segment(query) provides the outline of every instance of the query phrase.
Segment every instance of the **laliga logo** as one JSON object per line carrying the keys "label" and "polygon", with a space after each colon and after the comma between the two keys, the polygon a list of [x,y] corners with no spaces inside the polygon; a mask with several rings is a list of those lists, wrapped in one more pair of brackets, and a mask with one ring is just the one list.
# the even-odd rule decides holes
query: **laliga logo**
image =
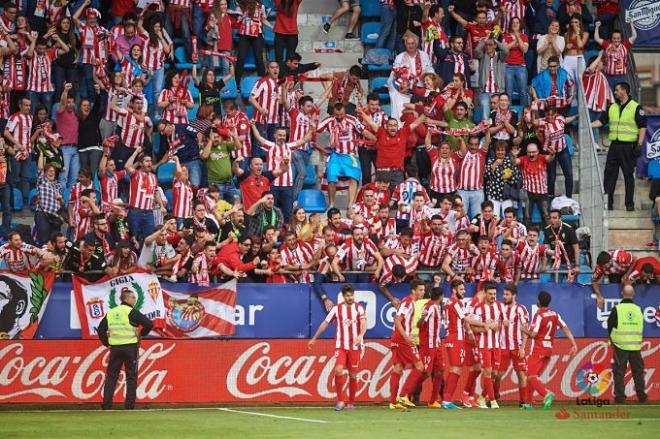
{"label": "laliga logo", "polygon": [[396,307],[395,309],[389,301],[381,309],[380,314],[380,318],[383,325],[389,329],[393,329],[394,325],[394,320],[396,312]]}
{"label": "laliga logo", "polygon": [[595,365],[590,362],[586,362],[576,374],[576,383],[579,388],[586,393],[594,396],[602,394],[608,387],[612,379],[612,375],[611,370],[602,365]]}
{"label": "laliga logo", "polygon": [[625,22],[634,24],[633,25],[638,29],[647,31],[655,28],[660,22],[660,4],[655,0],[635,0],[630,3],[629,9],[625,13]]}

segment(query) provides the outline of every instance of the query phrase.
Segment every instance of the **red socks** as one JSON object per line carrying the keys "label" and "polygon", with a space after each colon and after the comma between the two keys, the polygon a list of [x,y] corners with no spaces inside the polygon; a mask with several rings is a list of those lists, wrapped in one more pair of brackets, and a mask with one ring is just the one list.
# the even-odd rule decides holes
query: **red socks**
{"label": "red socks", "polygon": [[491,377],[483,377],[484,390],[489,400],[491,401],[495,400],[495,394],[494,389],[493,378]]}
{"label": "red socks", "polygon": [[429,403],[433,403],[439,401],[440,395],[439,395],[441,383],[442,381],[442,376],[443,375],[439,374],[437,375],[432,377],[432,392],[431,396],[429,400]]}
{"label": "red socks", "polygon": [[448,375],[447,382],[445,386],[443,397],[443,401],[447,401],[448,402],[453,400],[453,396],[455,392],[460,376],[461,375],[451,372]]}
{"label": "red socks", "polygon": [[349,377],[349,404],[354,404],[355,401],[355,397],[357,389],[357,378]]}
{"label": "red socks", "polygon": [[399,384],[400,382],[401,374],[393,371],[392,372],[390,376],[390,402],[394,404],[395,403],[398,395]]}
{"label": "red socks", "polygon": [[534,391],[537,391],[541,397],[545,397],[547,393],[547,389],[543,386],[538,377],[534,376],[528,378],[527,388],[528,398],[528,403],[532,403]]}
{"label": "red socks", "polygon": [[402,395],[409,395],[415,392],[419,383],[420,379],[422,376],[422,372],[415,368],[413,368],[407,381],[404,386],[402,390]]}
{"label": "red socks", "polygon": [[475,392],[476,386],[476,381],[479,376],[481,372],[482,371],[470,371],[468,375],[467,380],[465,384],[464,391],[468,393],[469,396],[473,396]]}
{"label": "red socks", "polygon": [[343,372],[341,375],[335,374],[335,385],[337,397],[337,402],[342,402],[343,400],[343,391],[345,384],[346,380],[346,376]]}

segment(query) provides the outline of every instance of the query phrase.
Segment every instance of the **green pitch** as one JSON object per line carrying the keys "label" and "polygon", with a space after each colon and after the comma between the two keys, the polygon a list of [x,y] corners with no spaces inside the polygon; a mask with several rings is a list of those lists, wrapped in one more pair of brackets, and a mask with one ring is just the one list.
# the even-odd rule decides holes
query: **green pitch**
{"label": "green pitch", "polygon": [[[3,439],[31,437],[46,438],[88,438],[112,436],[118,438],[204,437],[215,438],[302,438],[306,439],[351,438],[445,438],[450,437],[473,438],[546,438],[550,437],[573,438],[611,438],[656,437],[660,428],[660,406],[634,406],[578,407],[574,405],[566,405],[547,410],[520,411],[517,407],[504,407],[498,410],[469,409],[448,411],[419,408],[406,411],[394,411],[381,407],[359,407],[354,411],[335,412],[330,408],[244,407],[193,409],[174,409],[125,412],[73,411],[0,411],[0,435]],[[595,416],[599,419],[584,419]]]}

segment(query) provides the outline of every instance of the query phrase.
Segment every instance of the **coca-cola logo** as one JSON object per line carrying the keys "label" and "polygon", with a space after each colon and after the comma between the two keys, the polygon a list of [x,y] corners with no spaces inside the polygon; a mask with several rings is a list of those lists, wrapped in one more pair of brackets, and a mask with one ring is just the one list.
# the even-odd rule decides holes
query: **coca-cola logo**
{"label": "coca-cola logo", "polygon": [[[41,355],[26,359],[24,344],[16,342],[0,347],[0,401],[10,401],[18,397],[26,395],[35,395],[45,399],[59,397],[84,401],[100,399],[109,357],[109,350],[101,346],[89,352],[86,356],[68,355],[46,357]],[[168,369],[157,369],[157,362],[171,352],[177,345],[173,343],[166,347],[164,343],[155,343],[140,351],[137,395],[138,399],[155,400],[162,394],[166,386],[165,381],[168,374]],[[124,393],[125,376],[122,372],[115,393]],[[12,391],[5,391],[11,387]]]}

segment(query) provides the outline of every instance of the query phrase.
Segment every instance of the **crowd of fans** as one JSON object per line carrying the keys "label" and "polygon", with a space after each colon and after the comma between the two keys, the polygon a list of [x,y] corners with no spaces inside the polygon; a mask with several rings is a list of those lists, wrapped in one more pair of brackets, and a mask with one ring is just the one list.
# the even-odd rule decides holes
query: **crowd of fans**
{"label": "crowd of fans", "polygon": [[[398,283],[424,272],[477,281],[491,279],[509,282],[538,279],[543,271],[564,269],[570,279],[580,271],[580,249],[573,225],[561,220],[572,204],[573,183],[569,131],[575,109],[576,81],[582,81],[594,120],[613,99],[612,87],[626,91],[627,53],[635,39],[635,29],[627,40],[612,26],[619,7],[616,0],[595,1],[596,19],[580,1],[456,1],[440,5],[433,1],[381,0],[381,30],[376,47],[394,50],[394,64],[385,88],[367,94],[360,81],[367,69],[356,65],[346,71],[316,74],[319,63],[304,64],[298,52],[297,14],[301,0],[275,0],[273,12],[257,0],[28,1],[26,10],[6,1],[0,20],[1,93],[0,191],[3,210],[2,233],[8,239],[0,252],[9,270],[62,269],[94,278],[144,268],[169,281],[201,284],[233,278],[249,282],[310,282],[322,298],[324,281]],[[11,230],[11,199],[17,191],[29,203],[29,178],[35,163],[38,170],[33,237]],[[323,213],[308,213],[299,201],[314,153],[320,154],[319,186],[327,190],[328,209]],[[232,83],[239,93],[249,51],[254,51],[258,80],[244,101],[223,98]],[[650,277],[633,258],[603,266],[602,272],[625,274],[630,281],[657,277],[657,258]],[[338,11],[322,29],[327,33],[342,14],[353,11],[346,38],[356,38],[359,2],[342,0]],[[274,31],[274,58],[265,63],[265,27]],[[303,91],[306,81],[322,82],[325,91],[315,100]],[[564,197],[555,197],[557,164],[564,174]],[[191,71],[177,67],[174,53],[181,50],[192,64]],[[337,191],[348,191],[348,209],[337,209]],[[594,59],[583,60],[590,43],[603,48]],[[383,93],[389,97],[389,115],[381,108]],[[586,28],[593,23],[595,43]]]}

